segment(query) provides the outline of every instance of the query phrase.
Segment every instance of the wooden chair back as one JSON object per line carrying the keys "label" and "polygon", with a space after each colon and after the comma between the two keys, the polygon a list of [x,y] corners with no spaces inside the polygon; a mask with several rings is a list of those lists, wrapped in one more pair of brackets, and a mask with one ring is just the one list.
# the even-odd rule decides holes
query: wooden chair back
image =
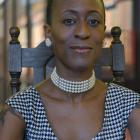
{"label": "wooden chair back", "polygon": [[[22,48],[22,47],[18,39],[18,37],[20,33],[20,31],[18,27],[11,27],[10,30],[11,40],[9,44],[8,52],[9,70],[11,78],[11,83],[10,81],[12,92],[13,94],[20,90],[20,86],[21,82],[20,81],[20,77],[22,72],[22,68],[25,67],[33,68],[34,77],[33,81],[33,85],[38,83],[50,75],[55,64],[54,56],[52,52],[51,48],[49,48],[45,45],[45,41],[41,42],[36,48]],[[112,28],[111,33],[113,39],[109,48],[102,48],[102,54],[100,58],[96,64],[95,65],[96,76],[99,78],[103,78],[101,76],[101,70],[102,66],[112,67],[111,68],[113,76],[113,82],[120,84],[124,81],[123,75],[125,66],[124,53],[124,47],[120,39],[121,31],[120,27],[117,27],[117,26]]]}

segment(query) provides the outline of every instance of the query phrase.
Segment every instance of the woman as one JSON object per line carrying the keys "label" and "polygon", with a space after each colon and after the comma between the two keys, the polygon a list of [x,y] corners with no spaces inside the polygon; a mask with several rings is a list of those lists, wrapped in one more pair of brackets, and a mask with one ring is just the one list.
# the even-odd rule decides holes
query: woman
{"label": "woman", "polygon": [[140,115],[140,106],[138,103],[140,99],[140,95],[128,89],[111,83],[107,85],[101,81],[96,79],[93,69],[93,65],[100,54],[105,32],[105,10],[102,0],[48,0],[48,21],[46,30],[47,34],[46,44],[49,46],[53,46],[53,50],[55,57],[56,66],[53,71],[50,78],[42,82],[38,85],[34,87],[31,86],[15,95],[7,100],[7,110],[3,119],[3,124],[1,132],[1,140],[18,140],[22,139],[33,140],[57,140],[55,139],[64,140],[120,140],[124,139],[124,132],[126,127],[128,126],[133,140],[138,140],[140,137],[140,123],[139,119]]}

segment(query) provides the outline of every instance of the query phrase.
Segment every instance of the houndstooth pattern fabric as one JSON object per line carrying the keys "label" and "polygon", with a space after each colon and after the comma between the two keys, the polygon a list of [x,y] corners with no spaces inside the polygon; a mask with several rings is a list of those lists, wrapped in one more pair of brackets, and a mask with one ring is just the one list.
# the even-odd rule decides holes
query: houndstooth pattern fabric
{"label": "houndstooth pattern fabric", "polygon": [[[93,138],[90,139],[93,140],[123,140],[125,136],[125,128],[127,127],[127,123],[128,117],[130,113],[135,106],[139,101],[140,99],[140,95],[137,93],[124,87],[116,85],[117,84],[110,83],[108,87],[108,88],[105,101],[105,106],[104,119],[101,131]],[[37,91],[36,91],[34,87],[30,86],[25,90],[21,91],[10,98],[6,101],[8,105],[9,105],[17,111],[20,112],[24,119],[26,124],[25,140],[58,140],[58,139],[53,132],[53,131],[47,119],[46,115],[45,110],[41,101],[41,98]]]}

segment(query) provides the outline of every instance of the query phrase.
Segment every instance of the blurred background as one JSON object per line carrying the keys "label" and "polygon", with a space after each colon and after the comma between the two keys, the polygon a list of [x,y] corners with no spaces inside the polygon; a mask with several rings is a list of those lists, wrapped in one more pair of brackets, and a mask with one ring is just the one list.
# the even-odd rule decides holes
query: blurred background
{"label": "blurred background", "polygon": [[[21,45],[25,48],[30,47],[34,47],[38,44],[45,39],[44,28],[45,20],[46,22],[45,15],[47,3],[47,0],[0,0],[0,103],[4,102],[11,94],[10,89],[10,77],[8,72],[7,53],[8,45],[10,40],[9,29],[12,26],[18,26],[20,29],[20,34],[19,38]],[[130,88],[140,93],[140,35],[140,0],[104,0],[106,9],[106,26],[107,26],[105,42],[104,47],[110,46],[111,41],[110,32],[111,27],[115,26],[119,26],[122,28],[122,32],[121,39],[124,45],[125,49],[125,75],[124,73],[125,79],[125,83],[126,87]],[[22,86],[27,86],[32,83],[32,71],[24,68],[21,76]]]}

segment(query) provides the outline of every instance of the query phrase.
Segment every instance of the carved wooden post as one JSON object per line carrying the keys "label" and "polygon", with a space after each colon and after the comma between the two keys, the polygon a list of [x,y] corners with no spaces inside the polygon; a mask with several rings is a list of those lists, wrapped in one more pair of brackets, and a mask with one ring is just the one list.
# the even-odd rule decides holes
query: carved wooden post
{"label": "carved wooden post", "polygon": [[10,30],[11,40],[9,46],[10,44],[9,49],[9,70],[11,78],[11,82],[10,83],[12,91],[12,94],[17,93],[15,92],[19,91],[21,82],[20,81],[20,77],[22,69],[21,66],[21,48],[20,43],[18,39],[18,37],[20,33],[20,32],[19,28],[15,27],[11,27]]}
{"label": "carved wooden post", "polygon": [[111,35],[113,36],[113,40],[111,44],[112,54],[113,59],[112,60],[113,65],[112,70],[113,68],[113,75],[114,77],[113,81],[119,84],[122,84],[124,81],[124,76],[125,62],[124,51],[124,47],[120,39],[121,34],[121,30],[120,27],[116,26],[112,28],[111,31]]}

